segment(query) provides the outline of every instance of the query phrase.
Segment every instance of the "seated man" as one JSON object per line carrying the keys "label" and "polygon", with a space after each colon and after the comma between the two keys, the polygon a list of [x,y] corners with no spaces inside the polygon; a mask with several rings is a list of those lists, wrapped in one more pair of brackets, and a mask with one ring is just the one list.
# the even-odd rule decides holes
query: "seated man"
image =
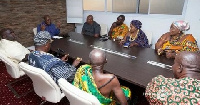
{"label": "seated man", "polygon": [[170,31],[162,35],[159,39],[155,45],[155,50],[157,51],[158,55],[162,55],[165,54],[167,58],[175,58],[175,56],[178,52],[183,51],[197,51],[199,50],[197,44],[196,40],[195,39],[192,35],[193,34],[185,34],[184,31],[186,31],[190,28],[188,23],[184,21],[176,21],[172,23],[170,27]]}
{"label": "seated man", "polygon": [[119,17],[118,15],[117,21],[113,23],[108,34],[110,37],[110,38],[115,40],[116,38],[118,40],[123,39],[128,32],[128,26],[127,25],[123,23],[125,19],[125,16],[124,15],[120,15]]}
{"label": "seated man", "polygon": [[44,21],[40,24],[37,26],[37,33],[41,31],[48,31],[50,33],[51,37],[58,35],[60,32],[60,27],[61,23],[59,21],[56,28],[55,24],[53,24],[52,25],[51,20],[49,15],[45,15],[44,17]]}
{"label": "seated man", "polygon": [[0,53],[2,53],[12,60],[13,62],[18,63],[21,61],[25,58],[26,54],[28,54],[31,52],[28,49],[23,46],[18,42],[16,40],[16,36],[13,30],[9,28],[5,28],[1,30],[0,33],[1,38],[0,41]]}
{"label": "seated man", "polygon": [[57,80],[61,78],[65,78],[68,82],[72,82],[73,81],[76,70],[76,68],[75,67],[80,63],[81,59],[79,58],[78,58],[74,61],[72,65],[68,64],[69,63],[64,62],[68,55],[66,55],[60,59],[53,56],[52,54],[48,53],[46,53],[50,50],[52,39],[51,41],[51,37],[49,33],[50,32],[45,31],[41,31],[35,35],[34,40],[34,46],[35,44],[36,51],[35,51],[31,53],[30,54],[28,58],[29,62],[29,64],[33,66],[44,70],[50,75],[53,80],[57,83]]}
{"label": "seated man", "polygon": [[200,58],[200,54],[196,52],[192,52],[184,51],[182,52],[181,52],[175,57],[174,64],[172,67],[174,76],[176,78],[166,78],[160,75],[152,79],[152,80],[147,86],[145,95],[147,99],[151,105],[177,105],[200,105]]}
{"label": "seated man", "polygon": [[97,22],[93,21],[93,16],[92,15],[88,15],[87,18],[86,22],[84,24],[82,29],[82,33],[83,35],[87,35],[91,36],[98,37],[100,36],[100,32],[101,28],[99,24]]}
{"label": "seated man", "polygon": [[[97,49],[95,49],[91,51],[89,55],[91,65],[84,65],[80,67],[77,71],[75,75],[75,78],[73,83],[74,85],[82,90],[92,94],[92,95],[96,96],[102,105],[114,105],[111,103],[115,103],[116,101],[117,100],[119,101],[121,105],[127,105],[127,101],[125,97],[125,96],[129,98],[130,98],[131,94],[131,92],[128,88],[124,87],[120,87],[120,84],[116,76],[112,74],[104,74],[103,71],[103,67],[106,62],[106,57],[105,52],[102,51]],[[116,97],[117,99],[115,99]]]}

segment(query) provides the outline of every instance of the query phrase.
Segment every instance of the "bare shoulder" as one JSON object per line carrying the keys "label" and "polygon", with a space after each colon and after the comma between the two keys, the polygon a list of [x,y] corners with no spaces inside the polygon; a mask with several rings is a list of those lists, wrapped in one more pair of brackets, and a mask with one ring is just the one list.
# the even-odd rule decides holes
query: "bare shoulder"
{"label": "bare shoulder", "polygon": [[108,79],[110,79],[114,77],[116,75],[112,74],[104,74],[104,77]]}

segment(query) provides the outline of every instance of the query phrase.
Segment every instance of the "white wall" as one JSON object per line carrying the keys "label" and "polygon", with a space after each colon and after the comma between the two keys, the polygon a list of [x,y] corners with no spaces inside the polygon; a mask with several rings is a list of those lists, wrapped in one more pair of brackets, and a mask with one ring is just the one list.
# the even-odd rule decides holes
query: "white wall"
{"label": "white wall", "polygon": [[200,8],[200,0],[188,0],[187,8],[186,11],[185,20],[189,22],[190,24],[190,30],[186,32],[188,33],[192,33],[193,35],[196,39],[198,43],[198,47],[200,48],[200,12],[199,14]]}
{"label": "white wall", "polygon": [[[200,15],[198,11],[199,9],[200,11],[200,0],[188,0],[188,2],[186,6],[185,11],[183,14],[184,15],[166,15],[148,14],[150,15],[144,14],[123,14],[126,17],[125,22],[129,27],[131,20],[135,19],[136,20],[140,20],[143,24],[142,29],[145,30],[151,31],[153,34],[152,43],[154,49],[154,45],[160,36],[165,33],[169,31],[169,28],[172,22],[178,20],[185,20],[189,22],[191,26],[191,29],[187,32],[185,33],[192,33],[197,40],[198,42],[198,46],[200,46],[200,37],[197,36],[200,35]],[[118,14],[120,13],[103,12],[85,11],[84,12],[84,21],[86,21],[86,17],[91,14],[92,15],[93,15],[95,21],[99,23],[107,24],[109,29],[111,25],[115,20],[116,22],[117,17],[122,14]],[[76,32],[80,33],[82,28],[82,24],[76,24]]]}

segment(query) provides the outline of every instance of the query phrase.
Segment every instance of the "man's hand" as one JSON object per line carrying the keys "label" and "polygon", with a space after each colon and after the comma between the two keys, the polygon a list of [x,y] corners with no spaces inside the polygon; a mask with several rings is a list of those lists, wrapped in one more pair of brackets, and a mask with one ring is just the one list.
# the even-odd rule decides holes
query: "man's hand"
{"label": "man's hand", "polygon": [[69,54],[66,54],[60,59],[65,62],[66,61],[68,61],[68,58]]}
{"label": "man's hand", "polygon": [[72,66],[76,67],[80,62],[81,60],[82,62],[82,58],[77,57],[73,63]]}
{"label": "man's hand", "polygon": [[175,58],[176,54],[175,52],[167,51],[166,53],[166,57],[169,59],[170,58]]}
{"label": "man's hand", "polygon": [[94,37],[99,37],[99,34],[95,34]]}
{"label": "man's hand", "polygon": [[46,27],[45,24],[41,24],[41,30],[44,31]]}
{"label": "man's hand", "polygon": [[119,44],[122,45],[125,43],[125,40],[120,40]]}
{"label": "man's hand", "polygon": [[59,20],[57,23],[57,28],[60,28],[61,26],[61,22]]}

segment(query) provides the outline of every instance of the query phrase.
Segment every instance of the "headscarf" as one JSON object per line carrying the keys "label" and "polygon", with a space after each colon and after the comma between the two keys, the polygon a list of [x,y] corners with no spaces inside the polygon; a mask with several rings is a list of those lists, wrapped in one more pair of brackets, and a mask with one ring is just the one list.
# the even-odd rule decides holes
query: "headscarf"
{"label": "headscarf", "polygon": [[142,23],[138,20],[133,20],[132,19],[131,24],[137,28],[138,29],[140,29],[142,27]]}
{"label": "headscarf", "polygon": [[41,31],[37,33],[34,37],[34,45],[40,45],[38,46],[45,45],[50,39],[51,41],[51,36],[49,32],[47,31]]}
{"label": "headscarf", "polygon": [[186,31],[190,29],[189,23],[182,20],[180,21],[176,21],[172,23],[173,25],[177,27],[180,31]]}

